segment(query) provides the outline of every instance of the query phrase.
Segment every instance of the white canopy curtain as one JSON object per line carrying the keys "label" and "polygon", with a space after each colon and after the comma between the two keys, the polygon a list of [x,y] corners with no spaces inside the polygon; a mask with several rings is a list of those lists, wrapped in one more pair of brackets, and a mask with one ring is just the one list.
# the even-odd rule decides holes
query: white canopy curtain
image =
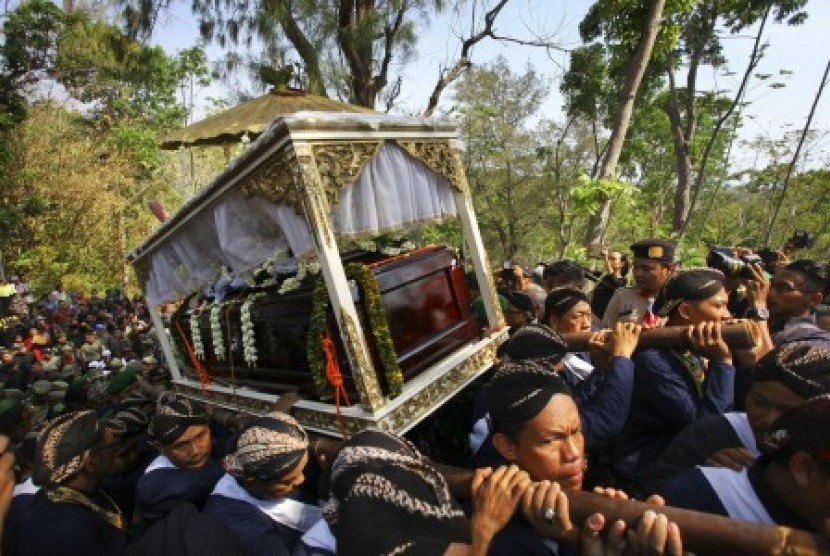
{"label": "white canopy curtain", "polygon": [[[296,257],[313,250],[313,241],[306,222],[288,206],[274,204],[260,197],[246,198],[237,186],[227,191],[206,209],[196,215],[149,254],[149,269],[145,291],[149,302],[154,304],[180,299],[216,280],[223,265],[231,268],[235,276],[248,278],[254,269],[279,252],[284,256],[289,246]],[[373,236],[405,229],[409,225],[440,221],[457,215],[452,188],[448,180],[409,155],[394,143],[386,142],[379,148],[375,157],[365,165],[356,182],[345,186],[330,214],[332,226],[339,239]]]}

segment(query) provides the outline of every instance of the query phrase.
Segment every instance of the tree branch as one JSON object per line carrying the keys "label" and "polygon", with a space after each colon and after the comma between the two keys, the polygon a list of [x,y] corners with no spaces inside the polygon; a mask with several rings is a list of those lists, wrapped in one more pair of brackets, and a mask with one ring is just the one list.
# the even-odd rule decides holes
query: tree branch
{"label": "tree branch", "polygon": [[516,44],[524,46],[539,47],[564,53],[570,52],[570,49],[558,45],[552,42],[543,39],[529,40],[499,35],[494,33],[490,33],[489,36],[494,40]]}
{"label": "tree branch", "polygon": [[324,81],[320,67],[319,55],[316,49],[306,36],[292,14],[287,0],[276,0],[275,5],[277,18],[288,39],[295,48],[298,54],[303,61],[308,77],[308,93],[327,97]]}
{"label": "tree branch", "polygon": [[450,68],[442,68],[439,73],[439,78],[429,98],[426,109],[422,112],[422,116],[430,117],[436,108],[442,94],[445,89],[471,67],[472,63],[469,58],[470,52],[475,45],[493,34],[493,26],[497,17],[509,0],[500,0],[497,5],[486,13],[484,19],[484,28],[463,41],[460,55],[457,61]]}
{"label": "tree branch", "polygon": [[[403,1],[398,9],[393,22],[391,26],[387,25],[384,29],[384,55],[377,74],[372,79],[371,87],[373,96],[383,89],[387,85],[388,75],[388,69],[392,59],[395,39],[403,24],[405,13],[409,7],[407,1]],[[387,102],[387,113],[391,107]],[[399,95],[394,95],[393,100]]]}
{"label": "tree branch", "polygon": [[830,59],[828,59],[818,90],[815,96],[806,122],[801,134],[795,151],[788,167],[783,181],[781,193],[777,200],[775,208],[767,230],[765,236],[765,245],[769,245],[770,240],[773,229],[786,195],[789,183],[808,133],[818,105],[830,75]]}
{"label": "tree branch", "polygon": [[[360,84],[363,80],[363,70],[360,57],[355,42],[353,34],[353,28],[355,21],[355,14],[356,8],[353,0],[340,0],[338,11],[338,23],[337,36],[339,45],[342,52],[350,69],[352,80],[352,94],[357,95],[359,89],[355,85]],[[355,98],[350,100],[360,103],[360,98]]]}

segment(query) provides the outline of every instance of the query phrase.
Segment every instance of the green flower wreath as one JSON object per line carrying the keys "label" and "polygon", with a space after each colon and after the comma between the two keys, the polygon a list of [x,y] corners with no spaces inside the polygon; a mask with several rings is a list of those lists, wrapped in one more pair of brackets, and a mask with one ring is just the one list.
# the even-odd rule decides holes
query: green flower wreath
{"label": "green flower wreath", "polygon": [[[345,269],[348,278],[356,281],[362,291],[364,303],[379,359],[382,364],[389,390],[389,396],[393,398],[401,394],[404,381],[402,372],[398,364],[397,357],[381,299],[381,294],[376,280],[368,267],[359,263],[349,263]],[[317,390],[323,393],[330,388],[325,373],[325,361],[321,344],[326,325],[326,314],[329,302],[328,292],[321,276],[315,285],[312,296],[312,307],[307,342],[307,358]]]}

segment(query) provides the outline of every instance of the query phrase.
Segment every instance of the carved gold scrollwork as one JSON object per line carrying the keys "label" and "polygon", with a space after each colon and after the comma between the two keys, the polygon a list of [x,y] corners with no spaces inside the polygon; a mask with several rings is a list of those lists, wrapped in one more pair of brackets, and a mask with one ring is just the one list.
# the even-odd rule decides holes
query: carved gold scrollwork
{"label": "carved gold scrollwork", "polygon": [[281,149],[270,158],[247,179],[241,188],[243,194],[249,197],[257,195],[262,196],[277,204],[287,205],[293,207],[296,213],[300,213],[302,204],[302,191],[301,176],[295,152],[292,147],[288,146]]}
{"label": "carved gold scrollwork", "polygon": [[491,366],[496,357],[496,343],[490,343],[433,381],[406,402],[384,417],[382,421],[374,425],[384,430],[400,431],[438,406],[474,377]]}
{"label": "carved gold scrollwork", "polygon": [[[299,180],[303,193],[300,204],[303,210],[297,212],[304,216],[307,223],[311,229],[321,232],[312,234],[319,249],[325,246],[330,248],[335,245],[335,241],[329,220],[330,205],[325,196],[313,156],[304,147],[297,154],[297,166],[299,174]],[[322,241],[322,246],[318,241]]]}
{"label": "carved gold scrollwork", "polygon": [[375,156],[381,144],[378,140],[370,142],[328,143],[313,144],[312,150],[325,194],[330,206],[336,204],[340,192],[347,184],[354,183],[358,178],[365,164]]}
{"label": "carved gold scrollwork", "polygon": [[[350,434],[371,427],[398,433],[440,405],[466,383],[492,365],[496,358],[497,341],[486,345],[435,379],[410,399],[380,419],[374,419],[371,415],[356,417],[344,415],[339,419],[331,410],[327,411],[300,407],[292,408],[292,413],[302,425],[327,432],[340,436],[339,422],[342,421]],[[179,384],[175,389],[181,394],[191,398],[220,405],[249,414],[264,415],[273,410],[273,404],[268,401],[236,393],[211,392],[205,393],[198,388]],[[382,400],[382,396],[376,382],[370,380],[372,393],[371,397]],[[356,381],[359,388],[361,381]]]}
{"label": "carved gold scrollwork", "polygon": [[366,409],[373,412],[378,410],[386,403],[380,388],[375,368],[367,353],[363,348],[366,344],[365,339],[358,331],[355,323],[346,311],[340,310],[340,323],[344,330],[344,343],[352,368],[352,375],[359,393]]}
{"label": "carved gold scrollwork", "polygon": [[455,189],[466,193],[468,188],[463,166],[459,153],[446,142],[427,142],[405,141],[397,140],[396,144],[406,151],[409,155],[424,163],[429,168],[445,177]]}

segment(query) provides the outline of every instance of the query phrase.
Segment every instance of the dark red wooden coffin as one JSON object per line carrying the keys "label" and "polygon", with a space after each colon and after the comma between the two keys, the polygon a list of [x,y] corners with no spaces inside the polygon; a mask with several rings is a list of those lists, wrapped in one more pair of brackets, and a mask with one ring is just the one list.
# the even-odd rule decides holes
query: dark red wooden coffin
{"label": "dark red wooden coffin", "polygon": [[[470,309],[470,298],[464,277],[463,267],[457,262],[454,252],[446,247],[427,247],[398,257],[382,258],[375,254],[366,254],[350,259],[362,262],[370,267],[378,283],[391,335],[405,379],[409,380],[463,345],[478,338],[479,326]],[[298,389],[304,396],[315,397],[316,393],[306,357],[306,338],[312,306],[312,283],[287,294],[279,295],[275,289],[266,290],[266,296],[256,300],[251,311],[258,354],[257,366],[253,369],[244,362],[240,321],[240,303],[230,303],[222,316],[227,354],[224,362],[216,359],[211,340],[210,318],[207,312],[200,317],[200,329],[207,359],[203,364],[211,376],[220,381],[246,385],[271,394]],[[382,387],[386,388],[381,365],[374,346],[374,339],[363,308],[361,291],[355,287],[352,293]],[[343,353],[342,346],[338,345],[340,366],[345,378],[347,389],[354,393],[352,372]],[[176,316],[180,325],[189,341],[189,316]],[[328,322],[332,337],[339,342],[334,318],[330,311]],[[180,353],[185,353],[180,336],[175,334]]]}

